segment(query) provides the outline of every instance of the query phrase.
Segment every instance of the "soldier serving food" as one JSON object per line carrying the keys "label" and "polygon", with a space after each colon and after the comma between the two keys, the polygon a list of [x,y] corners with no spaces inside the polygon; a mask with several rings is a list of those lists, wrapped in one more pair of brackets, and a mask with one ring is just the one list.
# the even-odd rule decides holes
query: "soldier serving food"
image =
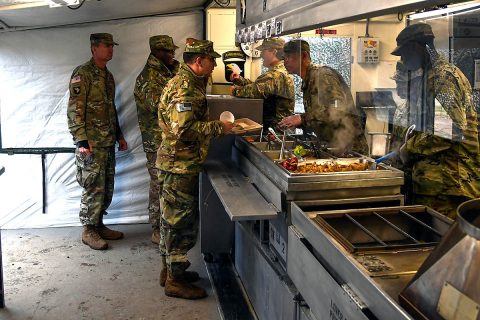
{"label": "soldier serving food", "polygon": [[305,110],[305,114],[286,117],[278,124],[282,127],[291,128],[301,127],[306,130],[313,131],[316,135],[320,142],[324,143],[328,146],[333,146],[339,149],[339,153],[352,150],[364,154],[368,154],[368,147],[365,136],[361,127],[358,113],[354,105],[352,96],[349,88],[340,74],[330,67],[312,64],[310,54],[310,46],[305,40],[295,39],[285,44],[284,49],[285,57],[284,61],[286,69],[291,73],[299,75],[302,79],[303,102]]}
{"label": "soldier serving food", "polygon": [[[411,168],[413,203],[427,205],[451,218],[456,217],[456,209],[459,204],[467,200],[480,197],[480,160],[478,130],[478,115],[473,104],[471,86],[464,74],[456,67],[446,61],[439,55],[434,46],[434,35],[430,24],[418,23],[407,27],[399,33],[396,39],[397,45],[392,54],[401,57],[401,67],[396,70],[409,72],[408,112],[405,121],[408,126],[415,125],[416,130],[401,148],[399,154],[405,166]],[[435,121],[435,101],[438,101],[452,122],[452,131],[447,134],[436,132],[434,125]],[[406,78],[406,75],[397,74],[396,78]]]}
{"label": "soldier serving food", "polygon": [[230,77],[235,86],[232,89],[232,95],[238,97],[264,99],[263,108],[263,126],[266,128],[275,126],[285,117],[293,114],[294,108],[294,85],[293,80],[285,68],[283,61],[283,48],[285,41],[279,38],[264,39],[262,43],[256,50],[261,50],[261,56],[263,59],[263,63],[269,70],[258,77],[254,82],[241,76],[238,71],[232,73]]}

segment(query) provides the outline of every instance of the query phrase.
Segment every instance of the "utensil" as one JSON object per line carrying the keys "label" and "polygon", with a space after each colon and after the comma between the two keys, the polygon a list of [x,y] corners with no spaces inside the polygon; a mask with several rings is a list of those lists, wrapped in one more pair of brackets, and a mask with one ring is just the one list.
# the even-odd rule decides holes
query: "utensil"
{"label": "utensil", "polygon": [[314,155],[317,159],[320,158],[321,158],[321,153],[319,149],[317,147],[314,142],[310,142],[310,146],[314,153]]}
{"label": "utensil", "polygon": [[388,153],[385,155],[379,158],[375,159],[375,163],[377,163],[377,164],[384,161],[389,159],[393,157],[397,154],[397,151],[391,151],[393,152]]}
{"label": "utensil", "polygon": [[413,124],[407,129],[405,136],[405,143],[407,143],[409,137],[412,133],[415,130],[416,126],[417,125]]}
{"label": "utensil", "polygon": [[275,132],[273,128],[269,127],[268,130],[274,137],[277,141],[277,142],[282,143],[282,141]]}
{"label": "utensil", "polygon": [[285,138],[286,134],[285,130],[283,130],[283,134],[282,139],[280,152],[279,156],[279,160],[283,160],[284,153],[285,149]]}

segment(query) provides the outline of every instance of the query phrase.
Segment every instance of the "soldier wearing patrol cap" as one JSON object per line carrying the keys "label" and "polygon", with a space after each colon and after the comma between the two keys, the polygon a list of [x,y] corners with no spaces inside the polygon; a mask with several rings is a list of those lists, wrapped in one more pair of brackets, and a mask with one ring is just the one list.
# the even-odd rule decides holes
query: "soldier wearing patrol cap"
{"label": "soldier wearing patrol cap", "polygon": [[189,299],[196,299],[207,297],[205,290],[190,283],[198,280],[198,273],[186,270],[190,264],[187,257],[187,253],[195,244],[197,238],[199,218],[198,205],[198,176],[206,156],[206,152],[212,138],[231,132],[233,124],[219,121],[208,121],[208,113],[206,95],[206,88],[207,80],[216,65],[215,58],[221,57],[213,48],[213,42],[188,38],[183,56],[184,62],[180,64],[178,73],[169,81],[162,94],[159,107],[159,124],[162,130],[162,139],[157,156],[157,166],[163,179],[163,188],[160,200],[161,216],[161,242],[165,244],[166,264],[160,272],[160,285],[165,286],[165,292],[167,296]]}
{"label": "soldier wearing patrol cap", "polygon": [[75,154],[77,169],[77,180],[83,189],[79,217],[84,229],[82,235],[82,241],[93,249],[102,250],[107,249],[108,243],[104,240],[115,240],[123,237],[123,233],[109,229],[103,223],[103,215],[107,214],[106,210],[111,203],[114,187],[115,161],[115,142],[119,143],[119,150],[127,150],[127,144],[120,129],[115,103],[115,87],[114,78],[106,66],[107,62],[111,60],[113,55],[113,46],[117,44],[110,33],[95,33],[90,36],[92,58],[86,63],[75,68],[71,77],[69,87],[70,95],[67,112],[69,130],[77,147]]}
{"label": "soldier wearing patrol cap", "polygon": [[[472,90],[470,84],[462,72],[439,55],[434,46],[434,35],[429,24],[421,23],[408,26],[396,37],[397,46],[391,54],[399,56],[408,74],[407,126],[414,124],[417,129],[401,148],[399,153],[405,167],[411,168],[411,178],[413,182],[413,197],[406,201],[427,205],[451,218],[455,218],[457,205],[467,200],[480,197],[480,176],[478,172],[480,165],[478,130],[478,116],[472,101]],[[448,114],[452,124],[452,131],[439,132],[435,124],[435,108],[436,100]]]}
{"label": "soldier wearing patrol cap", "polygon": [[284,47],[285,57],[284,61],[286,69],[291,73],[299,75],[302,79],[303,102],[305,113],[301,115],[295,115],[284,118],[278,125],[288,128],[301,127],[315,133],[319,142],[331,147],[336,147],[340,156],[345,151],[354,151],[365,154],[369,151],[365,136],[361,127],[359,114],[354,104],[350,89],[340,74],[332,68],[315,64],[311,62],[309,42],[299,39],[286,43]]}
{"label": "soldier wearing patrol cap", "polygon": [[232,73],[230,78],[235,85],[232,89],[232,95],[238,97],[264,99],[263,108],[263,123],[264,127],[276,126],[283,118],[293,114],[294,108],[294,85],[292,77],[289,75],[283,63],[283,48],[285,41],[280,38],[271,38],[263,40],[262,45],[256,48],[261,51],[261,56],[263,60],[263,65],[269,69],[268,71],[258,77],[254,82],[248,79],[243,78],[237,73]]}
{"label": "soldier wearing patrol cap", "polygon": [[154,244],[159,244],[160,240],[160,209],[159,198],[161,193],[162,185],[161,180],[158,176],[158,171],[156,167],[156,154],[161,141],[161,130],[158,124],[158,106],[162,92],[167,83],[176,73],[180,63],[173,58],[177,47],[174,43],[172,38],[167,35],[158,35],[150,37],[149,42],[151,52],[143,69],[136,79],[134,91],[134,95],[137,108],[138,119],[140,130],[142,135],[143,147],[147,160],[147,167],[150,177],[149,200],[148,210],[149,212],[149,222],[152,226],[153,230],[151,240]]}

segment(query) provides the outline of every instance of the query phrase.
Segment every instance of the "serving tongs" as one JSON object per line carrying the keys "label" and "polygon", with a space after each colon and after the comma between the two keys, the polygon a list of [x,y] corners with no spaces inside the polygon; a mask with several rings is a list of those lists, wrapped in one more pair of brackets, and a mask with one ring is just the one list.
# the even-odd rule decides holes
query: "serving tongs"
{"label": "serving tongs", "polygon": [[[396,156],[398,154],[399,150],[395,150],[375,160],[375,164],[377,164],[385,161]],[[409,138],[414,131],[417,125],[413,124],[407,128],[404,139],[404,144],[406,144]]]}
{"label": "serving tongs", "polygon": [[[314,154],[315,158],[319,159],[322,158],[322,152],[316,145],[312,140],[310,143],[310,147],[312,150]],[[324,152],[325,150],[325,148],[321,148],[323,149]]]}
{"label": "serving tongs", "polygon": [[272,135],[275,139],[275,140],[281,144],[281,147],[279,156],[279,160],[283,160],[285,151],[285,135],[286,135],[285,131],[283,131],[283,135],[281,140],[272,127],[269,127],[268,130]]}

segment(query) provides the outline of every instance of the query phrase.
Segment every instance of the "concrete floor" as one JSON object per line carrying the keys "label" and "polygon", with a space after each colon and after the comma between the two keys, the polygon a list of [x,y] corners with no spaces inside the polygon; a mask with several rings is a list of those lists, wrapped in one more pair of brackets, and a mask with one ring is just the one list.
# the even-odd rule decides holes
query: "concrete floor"
{"label": "concrete floor", "polygon": [[0,320],[11,320],[102,319],[177,319],[186,320],[193,319],[212,320],[221,319],[202,257],[198,246],[192,250],[191,259],[192,265],[189,270],[196,270],[202,278],[197,284],[207,289],[209,296],[205,299],[194,301],[166,297],[158,282],[160,263],[158,248],[150,242],[151,228],[147,223],[138,225],[122,225],[113,227],[125,233],[125,239],[116,241],[109,241],[110,248],[106,251],[95,251],[80,242],[81,227],[37,229],[2,230],[2,242],[5,297],[6,309],[0,309]]}

